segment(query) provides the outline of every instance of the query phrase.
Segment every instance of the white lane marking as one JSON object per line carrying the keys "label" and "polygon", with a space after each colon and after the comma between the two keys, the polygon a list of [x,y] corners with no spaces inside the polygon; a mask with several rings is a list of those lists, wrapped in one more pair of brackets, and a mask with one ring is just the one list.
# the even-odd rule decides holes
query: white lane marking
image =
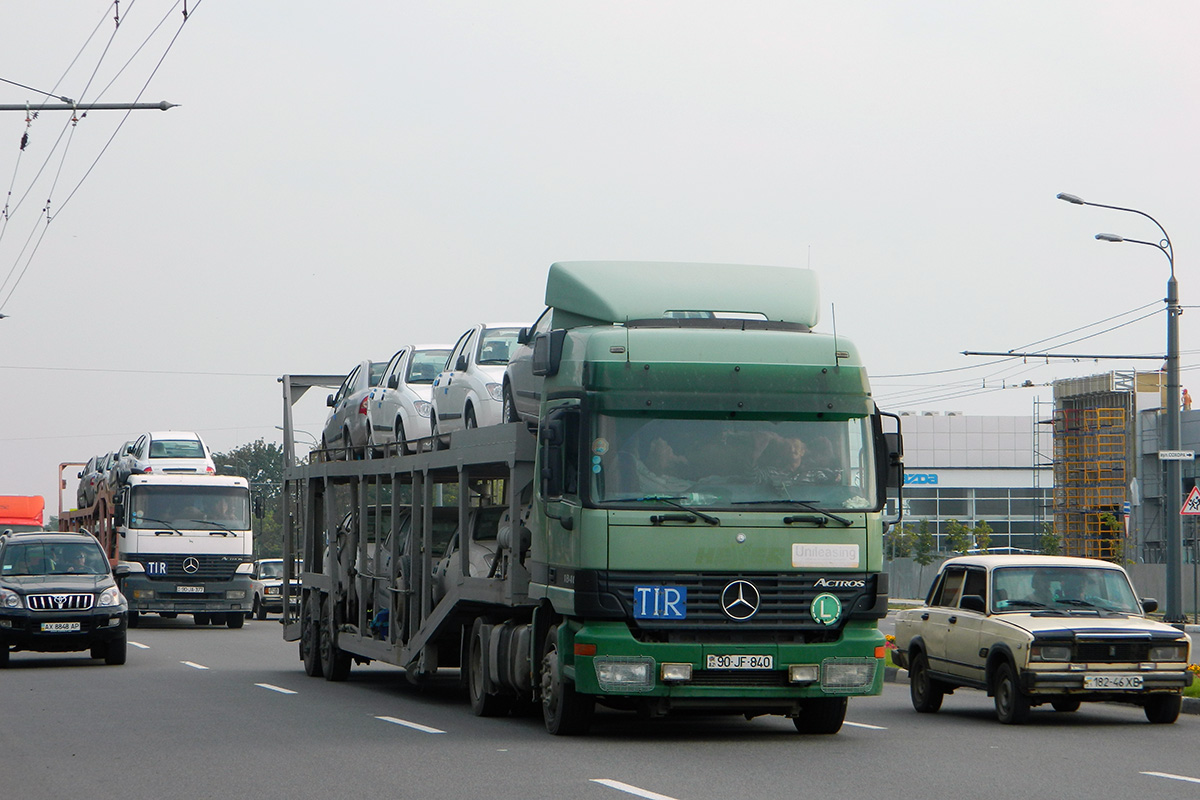
{"label": "white lane marking", "polygon": [[1158,777],[1173,780],[1200,784],[1200,778],[1191,777],[1167,773],[1143,771],[1141,774],[1154,777]]}
{"label": "white lane marking", "polygon": [[626,793],[651,800],[677,800],[676,798],[647,790],[617,781],[608,779],[591,779],[591,781]]}
{"label": "white lane marking", "polygon": [[132,641],[128,641],[129,645],[137,648],[145,650],[151,648],[149,646],[141,643]]}
{"label": "white lane marking", "polygon": [[845,721],[842,725],[872,730],[887,730],[887,728],[885,727],[868,724]]}
{"label": "white lane marking", "polygon": [[298,693],[297,692],[267,683],[257,683],[254,685],[263,688],[283,694],[293,695]]}
{"label": "white lane marking", "polygon": [[180,663],[190,667],[194,669],[201,670],[208,670],[209,668],[203,665],[188,661],[181,661]]}
{"label": "white lane marking", "polygon": [[423,725],[417,723],[388,716],[376,716],[376,719],[390,723],[414,729],[423,732],[434,734],[443,734],[445,731]]}

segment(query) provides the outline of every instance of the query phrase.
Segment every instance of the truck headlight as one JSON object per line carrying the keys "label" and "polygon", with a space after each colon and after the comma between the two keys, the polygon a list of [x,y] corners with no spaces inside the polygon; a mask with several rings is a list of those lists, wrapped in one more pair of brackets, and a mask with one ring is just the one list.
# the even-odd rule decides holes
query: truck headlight
{"label": "truck headlight", "polygon": [[823,661],[821,667],[821,685],[823,690],[833,693],[844,692],[853,692],[873,685],[880,660],[873,658],[828,658]]}
{"label": "truck headlight", "polygon": [[225,595],[226,599],[244,599],[246,596],[246,592],[243,590],[226,590]]}
{"label": "truck headlight", "polygon": [[650,658],[632,658],[604,657],[594,659],[597,680],[602,690],[628,692],[647,691],[653,688],[654,678],[654,660]]}

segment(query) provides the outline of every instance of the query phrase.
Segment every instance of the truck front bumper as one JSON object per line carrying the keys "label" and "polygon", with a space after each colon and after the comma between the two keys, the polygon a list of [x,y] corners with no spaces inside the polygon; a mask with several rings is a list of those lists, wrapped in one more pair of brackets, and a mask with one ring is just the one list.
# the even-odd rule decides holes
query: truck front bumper
{"label": "truck front bumper", "polygon": [[253,586],[249,576],[236,575],[228,580],[173,580],[151,579],[141,574],[130,574],[121,582],[121,589],[127,600],[131,611],[155,613],[195,613],[241,611],[249,612],[252,608],[253,596]]}

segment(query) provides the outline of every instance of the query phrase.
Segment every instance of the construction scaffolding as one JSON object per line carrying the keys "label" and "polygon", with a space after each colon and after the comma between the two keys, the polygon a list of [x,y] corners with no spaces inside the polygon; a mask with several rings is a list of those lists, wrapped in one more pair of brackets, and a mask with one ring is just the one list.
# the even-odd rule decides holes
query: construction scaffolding
{"label": "construction scaffolding", "polygon": [[1134,393],[1131,386],[1125,387],[1120,373],[1055,382],[1054,441],[1054,526],[1062,543],[1062,554],[1119,561],[1129,556],[1123,520],[1128,481],[1133,469],[1130,443],[1134,429]]}

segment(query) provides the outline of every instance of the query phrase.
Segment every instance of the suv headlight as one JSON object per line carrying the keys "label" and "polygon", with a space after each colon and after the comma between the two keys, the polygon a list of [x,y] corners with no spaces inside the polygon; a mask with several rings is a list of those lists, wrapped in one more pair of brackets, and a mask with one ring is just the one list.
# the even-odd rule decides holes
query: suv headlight
{"label": "suv headlight", "polygon": [[0,607],[9,608],[23,608],[23,603],[20,595],[10,590],[6,589],[0,588]]}
{"label": "suv headlight", "polygon": [[493,401],[503,402],[502,384],[494,383],[488,383],[486,386],[487,391]]}
{"label": "suv headlight", "polygon": [[124,599],[119,590],[115,587],[111,587],[101,592],[97,600],[97,607],[109,607],[121,605]]}
{"label": "suv headlight", "polygon": [[1186,658],[1186,647],[1182,644],[1173,644],[1169,645],[1160,645],[1151,647],[1149,651],[1149,660],[1155,662],[1183,662]]}

